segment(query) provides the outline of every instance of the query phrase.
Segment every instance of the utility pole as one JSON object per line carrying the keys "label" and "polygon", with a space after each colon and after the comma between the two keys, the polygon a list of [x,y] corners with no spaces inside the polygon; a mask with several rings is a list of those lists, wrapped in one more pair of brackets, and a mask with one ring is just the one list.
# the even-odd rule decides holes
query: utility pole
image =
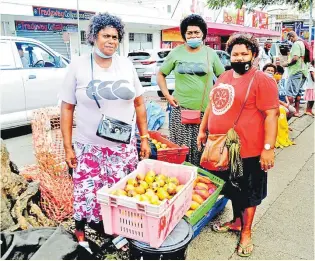
{"label": "utility pole", "polygon": [[309,25],[309,43],[311,43],[312,37],[313,20],[312,14],[313,4],[313,0],[309,0],[310,2],[310,10]]}
{"label": "utility pole", "polygon": [[79,10],[79,0],[77,0],[77,19],[78,35],[78,53],[80,57],[81,54],[81,40],[80,25]]}

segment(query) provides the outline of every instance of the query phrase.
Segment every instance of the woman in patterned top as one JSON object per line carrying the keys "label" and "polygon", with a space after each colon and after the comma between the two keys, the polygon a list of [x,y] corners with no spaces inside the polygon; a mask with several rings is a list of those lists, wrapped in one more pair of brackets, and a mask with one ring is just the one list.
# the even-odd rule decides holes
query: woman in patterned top
{"label": "woman in patterned top", "polygon": [[[61,128],[63,136],[66,158],[69,167],[74,169],[73,177],[74,189],[74,204],[75,234],[80,244],[89,250],[88,243],[85,239],[85,228],[86,222],[102,232],[102,217],[99,204],[96,199],[96,192],[104,186],[111,186],[136,168],[138,161],[138,155],[136,146],[135,129],[136,123],[142,138],[140,156],[148,159],[150,151],[147,132],[146,110],[143,97],[143,89],[133,65],[129,59],[115,54],[124,34],[124,25],[118,17],[105,13],[101,13],[92,17],[87,33],[89,42],[93,47],[92,53],[78,57],[71,62],[60,95],[62,101],[61,110]],[[114,122],[123,122],[132,126],[130,143],[116,142],[98,137],[96,133],[103,114],[107,119],[112,118]],[[74,109],[76,109],[76,135],[73,150],[72,145],[72,126]]]}

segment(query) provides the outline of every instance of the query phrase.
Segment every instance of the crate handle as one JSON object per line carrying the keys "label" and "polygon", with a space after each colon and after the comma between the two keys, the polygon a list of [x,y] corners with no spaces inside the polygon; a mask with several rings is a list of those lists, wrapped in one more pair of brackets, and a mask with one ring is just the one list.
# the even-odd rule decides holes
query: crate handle
{"label": "crate handle", "polygon": [[110,197],[108,198],[110,199],[109,202],[110,204],[108,205],[112,206],[117,207],[117,203],[116,198]]}
{"label": "crate handle", "polygon": [[144,205],[142,204],[136,203],[138,213],[139,212],[146,213],[146,210]]}

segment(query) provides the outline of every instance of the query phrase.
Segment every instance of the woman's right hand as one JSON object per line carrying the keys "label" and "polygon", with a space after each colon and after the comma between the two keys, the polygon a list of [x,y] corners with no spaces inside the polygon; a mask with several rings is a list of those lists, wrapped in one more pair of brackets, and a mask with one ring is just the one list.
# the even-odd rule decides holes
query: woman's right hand
{"label": "woman's right hand", "polygon": [[178,103],[176,99],[171,95],[168,95],[166,98],[171,106],[176,107],[178,107]]}
{"label": "woman's right hand", "polygon": [[197,139],[197,146],[199,151],[201,151],[202,147],[206,144],[207,138],[206,132],[202,131],[199,131],[199,133]]}
{"label": "woman's right hand", "polygon": [[71,148],[69,149],[65,149],[65,156],[66,160],[65,158],[67,165],[71,168],[76,168],[77,164],[77,161],[75,153],[73,149]]}

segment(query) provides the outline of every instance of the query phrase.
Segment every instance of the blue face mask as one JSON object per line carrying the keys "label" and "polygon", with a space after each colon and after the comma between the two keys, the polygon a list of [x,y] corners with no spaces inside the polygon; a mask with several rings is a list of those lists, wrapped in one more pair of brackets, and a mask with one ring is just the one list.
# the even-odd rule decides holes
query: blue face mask
{"label": "blue face mask", "polygon": [[94,46],[94,52],[100,57],[106,59],[108,59],[112,57],[112,55],[108,56],[109,55],[106,55],[100,51],[96,44]]}
{"label": "blue face mask", "polygon": [[189,39],[186,41],[188,46],[189,46],[194,49],[199,47],[200,46],[202,42],[202,38],[191,38],[193,39]]}

